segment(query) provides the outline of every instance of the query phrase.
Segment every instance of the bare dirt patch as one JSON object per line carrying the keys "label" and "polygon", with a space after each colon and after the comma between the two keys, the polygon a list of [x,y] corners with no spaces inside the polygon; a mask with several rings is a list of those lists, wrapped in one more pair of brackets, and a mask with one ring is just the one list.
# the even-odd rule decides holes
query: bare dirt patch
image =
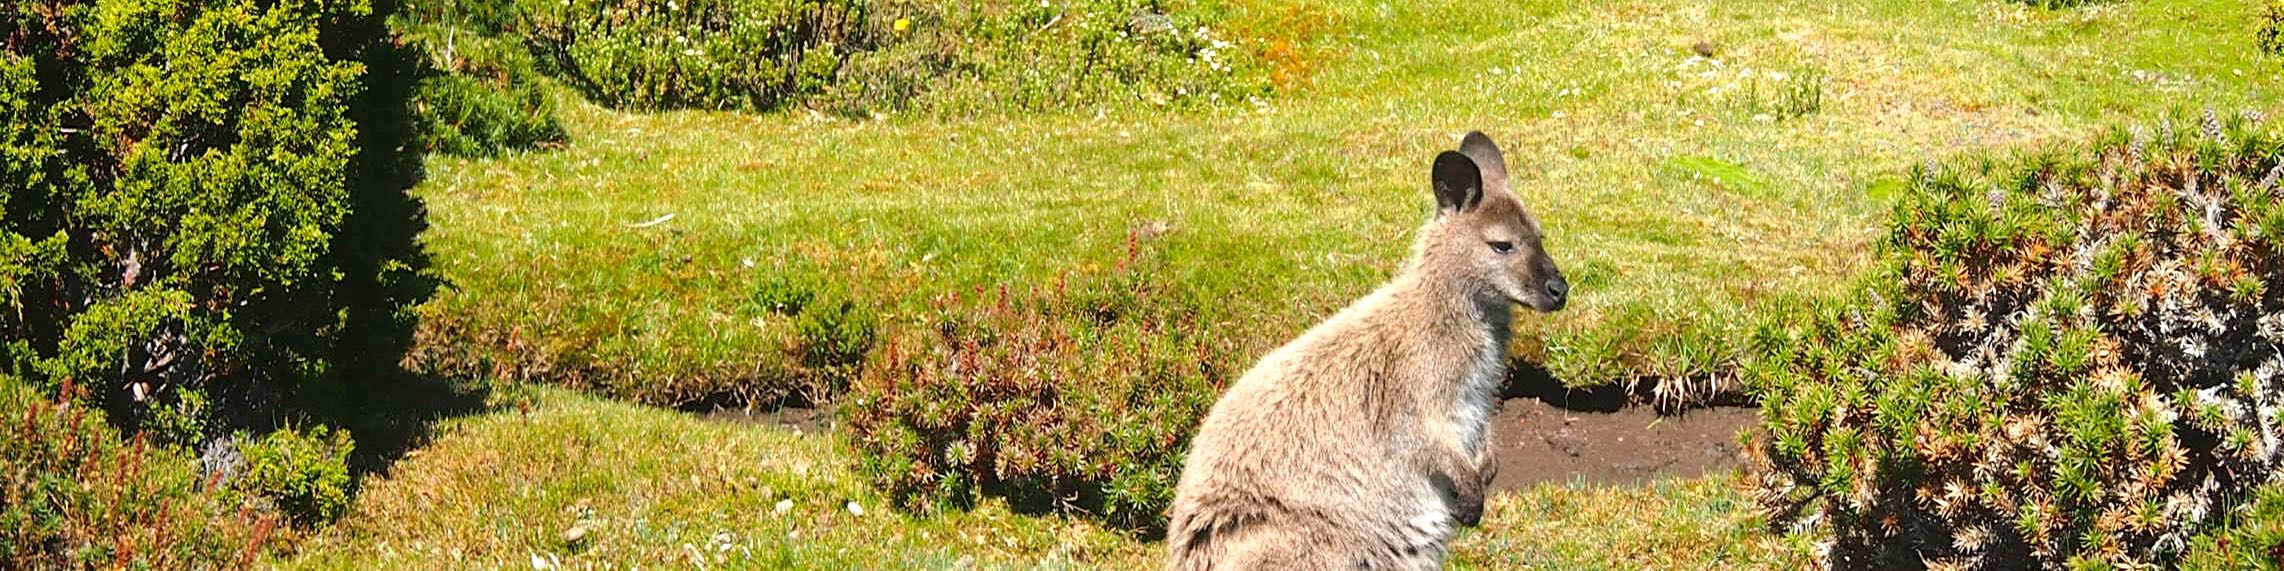
{"label": "bare dirt patch", "polygon": [[725,407],[690,411],[711,420],[772,426],[793,431],[797,433],[806,432],[822,433],[831,431],[834,427],[834,414],[831,408],[792,406],[788,405],[773,408],[757,407],[729,408]]}
{"label": "bare dirt patch", "polygon": [[1493,484],[1494,491],[1507,491],[1541,483],[1636,484],[1664,477],[1693,477],[1729,470],[1744,464],[1736,434],[1758,421],[1756,410],[1738,407],[1707,407],[1665,416],[1646,406],[1622,407],[1614,411],[1564,409],[1552,401],[1532,397],[1508,398],[1494,417],[1492,438],[1499,470]]}

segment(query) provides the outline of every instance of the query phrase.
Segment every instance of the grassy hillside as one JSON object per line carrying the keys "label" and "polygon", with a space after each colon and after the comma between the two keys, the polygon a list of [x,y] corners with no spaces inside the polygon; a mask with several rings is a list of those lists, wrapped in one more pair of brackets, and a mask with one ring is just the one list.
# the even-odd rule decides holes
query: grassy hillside
{"label": "grassy hillside", "polygon": [[2253,47],[2252,7],[2237,1],[2123,2],[2052,11],[2003,2],[1325,3],[1321,18],[1337,29],[1307,85],[1256,105],[1167,114],[1142,105],[969,119],[910,116],[848,121],[798,111],[759,116],[709,112],[619,113],[576,102],[564,106],[572,143],[562,150],[493,161],[437,160],[427,186],[439,264],[458,286],[426,311],[435,353],[655,402],[681,402],[769,379],[787,332],[745,303],[757,275],[795,271],[855,282],[859,295],[890,309],[942,292],[1031,279],[1115,260],[1132,228],[1166,229],[1160,243],[1181,287],[1213,300],[1232,333],[1265,348],[1366,290],[1392,270],[1426,211],[1425,162],[1467,128],[1490,131],[1517,156],[1518,190],[1549,227],[1550,247],[1579,289],[1571,310],[1550,319],[1526,318],[1525,353],[1571,384],[1592,385],[1644,376],[1719,380],[1748,317],[1783,300],[1829,292],[1864,263],[1864,243],[1898,172],[1926,158],[2068,137],[2098,125],[2178,106],[2273,107],[2277,66]]}
{"label": "grassy hillside", "polygon": [[[844,284],[891,323],[923,310],[925,299],[1117,263],[1132,236],[1145,235],[1174,286],[1202,300],[1217,330],[1258,352],[1280,342],[1370,288],[1394,269],[1426,211],[1425,164],[1467,129],[1487,130],[1507,148],[1522,199],[1536,210],[1577,293],[1566,313],[1524,317],[1519,352],[1574,386],[1666,377],[1664,398],[1721,391],[1749,323],[1796,300],[1834,293],[1866,268],[1875,227],[1906,169],[1927,159],[2056,142],[2176,107],[2275,109],[2280,62],[2256,52],[2253,6],[2233,0],[2111,2],[2054,11],[1997,0],[1942,2],[1332,2],[1306,12],[1331,30],[1305,79],[1271,99],[1175,113],[1140,104],[963,118],[921,114],[851,120],[820,113],[620,112],[565,98],[563,149],[490,160],[435,159],[425,186],[437,265],[455,285],[423,310],[422,356],[434,363],[670,405],[780,380],[792,325],[752,302],[756,282],[790,274]],[[895,513],[851,474],[847,445],[834,436],[711,422],[566,391],[540,390],[530,407],[449,421],[438,440],[367,484],[346,522],[276,563],[293,568],[488,568],[544,560],[577,567],[636,563],[725,567],[1137,567],[1155,557],[1156,544],[1078,520],[1010,513],[1003,504],[935,517]],[[1796,568],[1806,547],[1765,534],[1730,477],[1614,489],[1546,487],[1497,500],[1486,529],[1461,539],[1455,562],[1476,568]],[[1237,21],[1277,22],[1283,11],[1244,7]]]}

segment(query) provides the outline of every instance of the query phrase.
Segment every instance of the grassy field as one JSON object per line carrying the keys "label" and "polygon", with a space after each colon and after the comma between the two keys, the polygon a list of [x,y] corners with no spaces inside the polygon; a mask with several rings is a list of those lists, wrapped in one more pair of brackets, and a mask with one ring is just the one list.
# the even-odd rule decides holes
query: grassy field
{"label": "grassy field", "polygon": [[2275,104],[2276,64],[2253,48],[2252,7],[2233,0],[2110,3],[2052,11],[2003,2],[1703,2],[1329,3],[1320,16],[1338,31],[1308,85],[1260,104],[1170,115],[1140,106],[970,120],[916,116],[844,121],[814,114],[626,113],[568,103],[569,148],[499,160],[435,160],[427,186],[439,265],[457,286],[428,309],[431,344],[463,348],[536,377],[667,404],[702,397],[771,376],[779,331],[744,303],[759,273],[821,271],[895,313],[900,302],[997,283],[1032,280],[1115,259],[1132,229],[1163,223],[1162,247],[1181,288],[1214,300],[1233,334],[1271,346],[1369,288],[1394,268],[1429,203],[1423,190],[1427,160],[1467,129],[1486,129],[1511,150],[1524,200],[1536,209],[1579,293],[1572,309],[1549,320],[1528,319],[1525,353],[1574,386],[1651,377],[1720,381],[1737,339],[1759,307],[1832,291],[1864,263],[1869,230],[1900,173],[1928,158],[2079,136],[2094,127],[2175,107],[2266,108]]}
{"label": "grassy field", "polygon": [[[913,300],[1114,262],[1136,228],[1166,229],[1153,243],[1184,290],[1211,300],[1225,331],[1265,350],[1367,290],[1394,268],[1427,210],[1425,165],[1469,128],[1497,137],[1578,293],[1568,312],[1524,319],[1523,354],[1575,386],[1662,377],[1675,397],[1721,390],[1738,341],[1757,317],[1792,300],[1835,292],[1863,269],[1873,229],[1903,171],[1930,158],[2062,140],[2176,107],[2275,109],[2279,63],[2254,49],[2254,6],[2237,0],[2136,1],[2048,11],[1999,0],[1823,2],[1336,2],[1317,5],[1334,32],[1306,85],[1261,103],[1169,114],[1142,105],[975,119],[911,116],[849,121],[810,113],[619,112],[566,100],[567,147],[493,160],[433,159],[425,186],[438,266],[455,285],[424,310],[426,351],[507,374],[661,404],[700,398],[772,376],[786,325],[751,311],[747,299],[758,276],[794,270],[844,280],[895,319]],[[575,567],[627,564],[728,567],[1138,567],[1157,545],[1070,519],[1011,514],[1002,505],[938,517],[893,513],[849,474],[844,445],[831,436],[724,423],[543,389],[528,412],[508,410],[448,422],[441,438],[364,487],[355,515],[277,564],[298,568],[487,568],[545,560]],[[1456,563],[1476,568],[1794,568],[1802,548],[1762,533],[1730,477],[1621,489],[1546,487],[1498,500],[1487,528],[1461,540]]]}

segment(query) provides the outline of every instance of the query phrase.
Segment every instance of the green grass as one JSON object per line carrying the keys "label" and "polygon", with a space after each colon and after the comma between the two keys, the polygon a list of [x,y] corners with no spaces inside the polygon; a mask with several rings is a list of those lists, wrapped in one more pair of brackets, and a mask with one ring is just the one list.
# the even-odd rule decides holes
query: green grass
{"label": "green grass", "polygon": [[[265,565],[285,569],[465,569],[528,568],[534,556],[565,568],[880,569],[1001,569],[1143,569],[1160,565],[1160,544],[1069,518],[1016,514],[995,500],[970,511],[924,517],[892,512],[855,476],[846,449],[833,437],[763,425],[722,422],[552,389],[531,391],[528,406],[445,421],[436,440],[397,464],[388,475],[367,482],[352,516]],[[1461,538],[1455,547],[1455,567],[1481,569],[1793,568],[1799,549],[1755,535],[1759,522],[1728,476],[1625,488],[1547,485],[1496,499],[1482,529]],[[563,539],[574,527],[586,530],[576,543]]]}
{"label": "green grass", "polygon": [[[1550,318],[1526,317],[1521,351],[1576,386],[1655,376],[1721,382],[1746,323],[1783,301],[1830,293],[1865,264],[1865,244],[1884,203],[1876,189],[1927,158],[2062,139],[2173,107],[2274,108],[2278,66],[2254,48],[2253,8],[2232,0],[2114,3],[2052,12],[2005,2],[1921,2],[1327,3],[1339,30],[1310,84],[1257,107],[1165,114],[1143,106],[973,120],[909,116],[852,122],[814,114],[620,113],[577,102],[564,105],[568,148],[495,161],[437,159],[422,194],[430,204],[437,261],[456,286],[426,311],[436,352],[610,394],[671,404],[778,377],[785,328],[744,307],[754,276],[793,261],[817,267],[886,305],[1003,282],[1034,280],[1117,257],[1130,229],[1161,221],[1173,230],[1160,241],[1179,286],[1213,300],[1230,334],[1266,349],[1383,280],[1407,249],[1410,231],[1426,216],[1425,163],[1466,129],[1486,129],[1510,149],[1521,195],[1548,227],[1550,248],[1578,286],[1572,309]],[[1751,87],[1771,98],[1802,70],[1819,70],[1823,87],[1815,112],[1779,121],[1747,113],[1738,93]],[[1697,41],[1712,43],[1718,64],[1691,54]]]}
{"label": "green grass", "polygon": [[[1525,317],[1520,352],[1576,386],[1663,376],[1688,395],[1721,389],[1748,324],[1799,299],[1837,293],[1868,264],[1868,244],[1904,170],[1932,158],[2068,140],[2177,107],[2276,109],[2279,63],[2254,47],[2253,6],[2233,0],[2133,1],[2049,11],[2001,0],[1820,2],[1332,2],[1320,4],[1340,26],[1305,86],[1258,105],[1169,114],[1143,105],[967,119],[907,115],[855,122],[813,113],[625,113],[565,100],[566,148],[493,160],[433,159],[425,186],[437,263],[455,287],[424,309],[423,353],[431,360],[656,403],[675,403],[782,378],[788,322],[748,306],[752,284],[766,272],[806,272],[844,281],[894,322],[934,295],[1041,279],[1118,259],[1132,230],[1162,224],[1171,231],[1153,241],[1177,286],[1206,300],[1225,334],[1265,351],[1369,289],[1394,269],[1426,211],[1425,164],[1467,129],[1486,129],[1508,149],[1521,197],[1537,211],[1578,293],[1566,313]],[[713,568],[836,567],[1149,567],[1158,546],[1075,519],[1014,514],[991,501],[971,512],[925,517],[891,512],[850,473],[847,448],[832,438],[719,422],[542,389],[529,413],[499,412],[447,422],[443,437],[367,484],[351,517],[275,563],[292,568],[493,568],[552,554],[569,564],[690,565],[693,550]],[[1496,501],[1487,526],[1456,545],[1455,565],[1472,568],[1799,568],[1802,546],[1764,534],[1732,477],[1628,488],[1542,487]],[[1791,91],[1809,71],[1822,75],[1812,107]],[[589,528],[582,549],[560,539],[572,525]],[[1719,64],[1691,55],[1697,42],[1711,43]]]}

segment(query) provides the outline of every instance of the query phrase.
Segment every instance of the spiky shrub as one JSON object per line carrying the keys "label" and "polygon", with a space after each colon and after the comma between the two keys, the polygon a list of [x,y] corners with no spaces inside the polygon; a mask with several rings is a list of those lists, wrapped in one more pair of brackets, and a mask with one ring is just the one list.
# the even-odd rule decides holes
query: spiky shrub
{"label": "spiky shrub", "polygon": [[0,455],[0,569],[210,569],[243,567],[244,546],[258,544],[267,523],[259,516],[236,516],[205,492],[195,461],[137,437],[124,442],[98,411],[75,404],[77,389],[68,383],[58,389],[58,398],[44,397],[28,383],[0,373]]}
{"label": "spiky shrub", "polygon": [[1796,525],[1825,525],[1832,536],[1831,564],[1851,568],[2123,568],[2174,561],[2194,535],[2233,511],[2247,490],[2278,478],[2284,433],[2284,193],[2278,186],[2284,140],[2244,119],[2220,120],[2208,113],[2199,121],[2109,132],[2092,145],[2009,160],[1971,160],[1920,169],[1891,218],[1872,284],[1850,303],[1827,305],[1800,323],[1763,330],[1745,376],[1762,394],[1765,436],[1759,445],[1768,501]]}
{"label": "spiky shrub", "polygon": [[418,177],[420,150],[409,142],[409,85],[418,61],[399,48],[367,2],[300,0],[255,3],[215,0],[21,0],[0,4],[0,132],[0,317],[0,368],[49,387],[73,379],[124,428],[149,427],[160,443],[182,443],[238,425],[261,425],[298,413],[341,414],[352,401],[346,373],[370,373],[392,365],[408,333],[406,309],[431,292],[416,236],[423,226],[419,204],[404,193]]}
{"label": "spiky shrub", "polygon": [[843,404],[846,425],[860,453],[862,473],[911,509],[965,508],[986,495],[1006,497],[1020,508],[1089,514],[1114,525],[1142,529],[1159,527],[1180,469],[1181,448],[1227,378],[1235,355],[1209,339],[1184,304],[1151,280],[1151,272],[1130,263],[1104,274],[1077,276],[1027,290],[1000,289],[964,299],[940,298],[922,321],[882,345]]}

